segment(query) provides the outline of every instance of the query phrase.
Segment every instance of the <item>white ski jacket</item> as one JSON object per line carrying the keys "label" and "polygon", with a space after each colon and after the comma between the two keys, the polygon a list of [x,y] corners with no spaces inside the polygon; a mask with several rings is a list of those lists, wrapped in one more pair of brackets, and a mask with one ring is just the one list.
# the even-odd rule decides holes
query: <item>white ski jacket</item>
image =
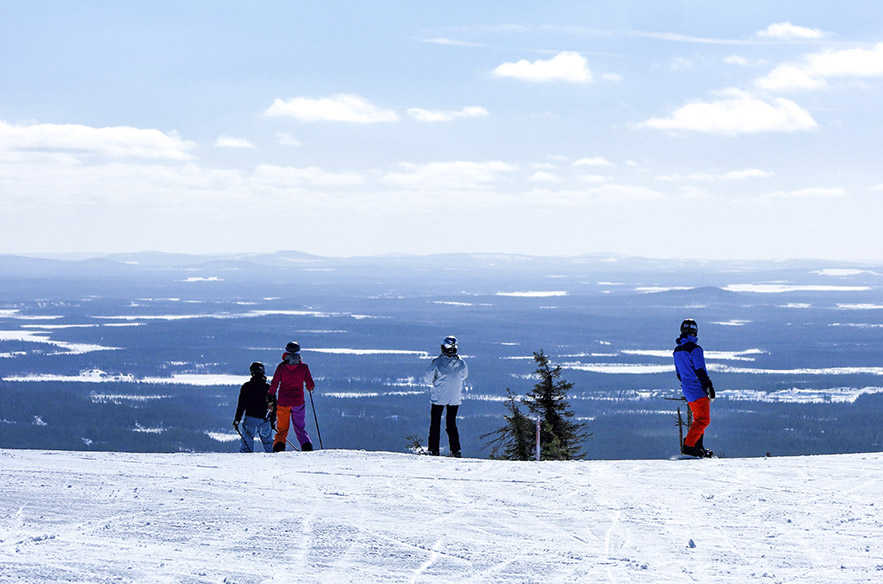
{"label": "white ski jacket", "polygon": [[424,381],[432,386],[430,393],[431,403],[439,405],[460,405],[462,400],[462,393],[464,382],[468,375],[468,368],[465,361],[456,356],[441,355],[434,359],[424,373]]}

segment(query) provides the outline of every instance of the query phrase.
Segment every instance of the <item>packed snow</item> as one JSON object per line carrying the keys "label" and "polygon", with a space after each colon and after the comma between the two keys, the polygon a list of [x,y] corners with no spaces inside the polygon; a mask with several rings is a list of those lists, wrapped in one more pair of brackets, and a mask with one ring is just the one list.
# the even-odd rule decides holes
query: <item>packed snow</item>
{"label": "packed snow", "polygon": [[442,458],[375,452],[335,451],[270,454],[149,454],[0,450],[0,582],[375,583],[457,582],[730,583],[867,584],[883,580],[883,482],[879,478],[883,454],[744,459],[527,462]]}

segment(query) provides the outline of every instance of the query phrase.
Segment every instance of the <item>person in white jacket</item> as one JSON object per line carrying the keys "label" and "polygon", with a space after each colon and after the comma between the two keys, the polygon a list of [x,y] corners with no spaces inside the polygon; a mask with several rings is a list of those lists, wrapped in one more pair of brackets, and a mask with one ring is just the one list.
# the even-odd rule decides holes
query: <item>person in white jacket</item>
{"label": "person in white jacket", "polygon": [[457,355],[458,341],[454,336],[446,336],[441,345],[441,355],[434,359],[424,373],[424,381],[432,386],[430,391],[431,405],[431,421],[428,444],[430,455],[439,456],[440,429],[442,413],[446,410],[446,431],[448,436],[451,456],[461,457],[461,448],[456,421],[459,406],[462,401],[462,394],[464,382],[468,376],[468,368],[466,362]]}

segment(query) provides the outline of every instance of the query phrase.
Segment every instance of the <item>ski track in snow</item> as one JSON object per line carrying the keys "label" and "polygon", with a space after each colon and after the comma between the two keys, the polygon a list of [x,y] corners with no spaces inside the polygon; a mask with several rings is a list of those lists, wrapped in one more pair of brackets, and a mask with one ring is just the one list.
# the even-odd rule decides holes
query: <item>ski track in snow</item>
{"label": "ski track in snow", "polygon": [[666,584],[751,582],[825,584],[883,582],[883,483],[879,479],[883,454],[748,459],[546,462],[511,462],[352,451],[290,452],[279,454],[141,454],[0,450],[0,582],[117,582],[258,583],[582,582]]}

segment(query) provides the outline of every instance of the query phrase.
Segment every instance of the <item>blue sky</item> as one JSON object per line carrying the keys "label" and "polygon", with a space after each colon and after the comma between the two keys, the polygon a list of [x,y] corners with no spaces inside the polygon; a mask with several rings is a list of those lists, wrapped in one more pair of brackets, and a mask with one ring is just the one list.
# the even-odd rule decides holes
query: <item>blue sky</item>
{"label": "blue sky", "polygon": [[11,0],[0,8],[0,253],[114,252],[148,250],[209,253],[297,250],[326,255],[400,253],[487,252],[568,255],[603,252],[655,257],[883,259],[878,223],[883,215],[883,171],[880,164],[883,91],[883,2],[726,2],[22,2]]}

